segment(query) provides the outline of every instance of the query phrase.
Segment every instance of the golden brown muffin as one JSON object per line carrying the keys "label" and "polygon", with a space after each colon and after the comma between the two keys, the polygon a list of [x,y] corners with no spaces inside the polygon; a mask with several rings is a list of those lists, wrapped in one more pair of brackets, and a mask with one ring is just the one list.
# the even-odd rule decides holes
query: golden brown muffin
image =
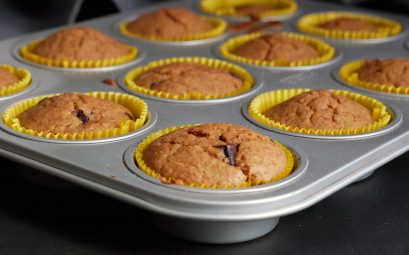
{"label": "golden brown muffin", "polygon": [[330,30],[334,30],[353,31],[361,31],[376,32],[378,28],[374,25],[370,23],[355,18],[341,17],[324,23],[320,25],[319,26],[319,27]]}
{"label": "golden brown muffin", "polygon": [[163,177],[176,179],[176,184],[184,185],[197,184],[227,186],[239,186],[247,181],[268,181],[280,174],[285,169],[287,162],[287,157],[284,151],[268,137],[261,135],[244,127],[227,123],[210,123],[193,127],[182,128],[162,136],[151,143],[143,153],[143,158],[147,165]]}
{"label": "golden brown muffin", "polygon": [[300,41],[278,33],[272,33],[274,34],[265,35],[250,41],[242,45],[233,51],[233,54],[246,58],[250,59],[261,60],[265,60],[269,61],[276,60],[295,61],[311,59],[314,58],[319,57],[319,53],[311,46],[305,43]]}
{"label": "golden brown muffin", "polygon": [[267,117],[277,122],[282,123],[288,126],[310,129],[330,129],[353,128],[361,127],[374,122],[369,109],[357,102],[342,96],[337,95],[328,90],[314,90],[300,94],[271,108],[264,113]]}
{"label": "golden brown muffin", "polygon": [[359,79],[365,81],[369,82],[389,85],[399,87],[409,87],[409,59],[388,59],[382,60],[374,59],[374,60],[366,60],[364,66],[357,71]]}
{"label": "golden brown muffin", "polygon": [[172,7],[173,8],[166,8],[150,13],[144,14],[137,19],[127,24],[127,29],[133,33],[148,36],[153,36],[165,38],[169,38],[185,36],[206,32],[212,30],[213,26],[208,21],[192,12],[185,9]]}
{"label": "golden brown muffin", "polygon": [[156,67],[141,75],[135,80],[136,84],[148,89],[170,93],[178,95],[182,95],[186,93],[198,92],[204,94],[219,94],[233,91],[239,89],[243,84],[242,80],[236,77],[226,70],[218,68],[213,68],[205,65],[193,63],[179,62]]}
{"label": "golden brown muffin", "polygon": [[59,60],[63,59],[73,61],[94,60],[111,59],[124,56],[129,54],[129,48],[125,45],[110,37],[90,27],[76,27],[74,28],[68,28],[57,32],[48,37],[38,44],[32,51],[36,54],[49,59]]}
{"label": "golden brown muffin", "polygon": [[1,68],[0,69],[0,87],[10,86],[19,81],[19,78],[15,75]]}
{"label": "golden brown muffin", "polygon": [[123,121],[134,119],[130,110],[123,106],[112,101],[108,100],[99,99],[95,97],[79,94],[67,93],[61,95],[43,99],[36,105],[30,108],[18,116],[21,126],[40,132],[55,133],[71,133],[92,132],[119,127],[119,124]]}
{"label": "golden brown muffin", "polygon": [[274,7],[272,5],[268,4],[244,4],[246,5],[241,5],[237,6],[234,8],[236,13],[241,14],[239,15],[253,16],[257,15],[263,12],[269,11],[274,9]]}

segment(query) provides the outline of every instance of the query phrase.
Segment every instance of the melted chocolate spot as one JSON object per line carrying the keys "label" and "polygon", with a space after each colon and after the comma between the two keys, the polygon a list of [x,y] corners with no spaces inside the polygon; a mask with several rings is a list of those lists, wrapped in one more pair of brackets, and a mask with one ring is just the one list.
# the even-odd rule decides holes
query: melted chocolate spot
{"label": "melted chocolate spot", "polygon": [[85,115],[85,114],[82,110],[78,110],[76,114],[76,117],[80,119],[82,122],[84,124],[88,122],[89,122],[89,117]]}
{"label": "melted chocolate spot", "polygon": [[236,144],[226,144],[228,145],[214,146],[218,148],[222,148],[223,150],[224,155],[228,158],[229,162],[229,165],[235,166],[236,164],[236,156],[238,149],[238,145]]}

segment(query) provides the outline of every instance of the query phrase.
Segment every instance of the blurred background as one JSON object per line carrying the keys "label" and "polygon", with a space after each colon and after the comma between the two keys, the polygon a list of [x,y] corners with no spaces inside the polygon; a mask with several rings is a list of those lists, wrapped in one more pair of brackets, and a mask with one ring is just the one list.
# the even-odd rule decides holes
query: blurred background
{"label": "blurred background", "polygon": [[[9,37],[63,25],[70,24],[80,21],[105,15],[140,8],[149,4],[167,1],[165,0],[65,0],[48,0],[36,1],[14,0],[0,0],[0,7],[1,12],[0,19],[0,39],[4,39]],[[320,0],[323,2],[331,2],[364,7],[370,9],[376,9],[404,14],[409,14],[409,0],[390,0],[386,1],[372,0]]]}

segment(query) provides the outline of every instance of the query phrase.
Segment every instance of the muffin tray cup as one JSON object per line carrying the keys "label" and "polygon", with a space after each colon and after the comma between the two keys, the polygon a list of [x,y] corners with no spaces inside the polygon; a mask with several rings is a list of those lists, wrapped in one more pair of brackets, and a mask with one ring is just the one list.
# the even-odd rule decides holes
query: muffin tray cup
{"label": "muffin tray cup", "polygon": [[[409,40],[406,33],[402,38],[384,43],[356,46],[336,44],[336,51],[343,56],[336,63],[311,70],[294,69],[289,72],[273,68],[263,68],[236,63],[251,73],[256,81],[256,87],[248,93],[237,97],[199,102],[186,102],[158,99],[139,95],[149,105],[150,121],[144,128],[123,137],[117,137],[106,140],[72,141],[53,140],[17,134],[0,122],[0,155],[13,160],[152,212],[152,220],[160,228],[176,236],[193,241],[212,243],[232,243],[254,239],[267,233],[275,227],[280,217],[303,210],[348,185],[369,176],[375,169],[409,150],[409,98],[369,92],[346,86],[333,77],[332,73],[345,63],[360,58],[409,57],[409,51],[404,46]],[[268,136],[289,148],[297,156],[296,167],[292,174],[278,182],[240,189],[206,189],[164,184],[140,171],[133,162],[133,153],[137,145],[149,134],[168,127],[207,122],[230,122],[242,125]],[[263,92],[284,88],[339,89],[354,91],[377,99],[387,105],[394,116],[390,125],[376,132],[352,137],[312,137],[279,132],[253,122],[246,113],[248,103],[257,95]],[[27,69],[32,72],[33,82],[27,89],[16,95],[0,99],[0,111],[21,100],[39,95],[66,92],[112,91],[127,93],[122,80],[123,75],[133,68],[159,59],[180,56],[218,57],[213,51],[221,42],[208,42],[187,47],[183,44],[161,44],[126,37],[119,34],[115,26],[128,17],[165,6],[193,7],[192,1],[177,1],[101,18],[77,24],[91,26],[129,44],[136,45],[143,56],[139,61],[119,68],[90,71],[43,67],[22,60],[17,54],[19,46],[36,38],[41,38],[58,29],[49,30],[0,42],[1,62]],[[305,13],[338,9],[351,10],[355,9],[322,3],[298,0],[299,7]],[[390,14],[374,13],[403,23],[409,23],[409,18]],[[102,81],[107,78],[118,80],[119,88],[104,85]],[[285,22],[284,31],[299,32],[290,25],[291,21]]]}

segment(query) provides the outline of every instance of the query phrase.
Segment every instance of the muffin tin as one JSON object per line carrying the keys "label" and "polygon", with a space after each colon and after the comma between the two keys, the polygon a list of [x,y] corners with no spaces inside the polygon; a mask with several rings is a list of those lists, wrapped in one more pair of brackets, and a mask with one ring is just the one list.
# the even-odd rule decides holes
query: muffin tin
{"label": "muffin tin", "polygon": [[[0,122],[0,155],[25,164],[152,212],[153,222],[166,232],[189,240],[211,243],[230,243],[250,240],[266,234],[276,226],[280,217],[305,209],[353,182],[368,176],[378,167],[409,150],[409,98],[387,94],[373,93],[346,86],[335,79],[333,74],[345,63],[356,59],[397,57],[409,57],[409,51],[404,47],[409,42],[409,38],[405,33],[401,39],[378,44],[332,44],[333,40],[326,40],[335,47],[339,55],[336,62],[311,70],[264,68],[237,63],[254,75],[257,86],[250,92],[235,98],[186,102],[182,101],[166,100],[140,95],[148,104],[150,113],[150,123],[132,135],[99,141],[71,141],[52,140],[17,134]],[[242,125],[268,136],[291,149],[297,157],[297,167],[291,175],[277,182],[243,189],[202,189],[164,184],[140,171],[133,162],[133,153],[138,143],[149,134],[168,127],[188,124],[226,121]],[[340,89],[353,91],[376,98],[388,106],[394,115],[393,121],[381,132],[355,137],[311,137],[279,132],[249,120],[246,107],[255,96],[266,91],[285,88]],[[119,34],[117,24],[131,16],[166,6],[188,7],[197,10],[198,2],[178,1],[102,18],[78,24],[94,27],[122,41],[138,46],[142,57],[139,62],[113,69],[93,70],[52,69],[27,63],[16,56],[16,48],[24,42],[47,35],[58,28],[0,42],[0,62],[25,68],[32,72],[33,84],[19,94],[0,99],[0,111],[21,100],[40,95],[65,92],[114,91],[126,93],[122,80],[127,71],[155,60],[178,56],[218,57],[214,52],[225,36],[215,41],[210,41],[195,45],[155,42],[130,38]],[[295,16],[317,11],[352,10],[348,7],[298,0],[300,10]],[[378,15],[390,18],[407,25],[409,19],[396,15],[378,13]],[[292,25],[296,18],[284,22],[284,31],[298,32]],[[107,78],[114,79],[121,85],[116,89],[101,82]]]}

